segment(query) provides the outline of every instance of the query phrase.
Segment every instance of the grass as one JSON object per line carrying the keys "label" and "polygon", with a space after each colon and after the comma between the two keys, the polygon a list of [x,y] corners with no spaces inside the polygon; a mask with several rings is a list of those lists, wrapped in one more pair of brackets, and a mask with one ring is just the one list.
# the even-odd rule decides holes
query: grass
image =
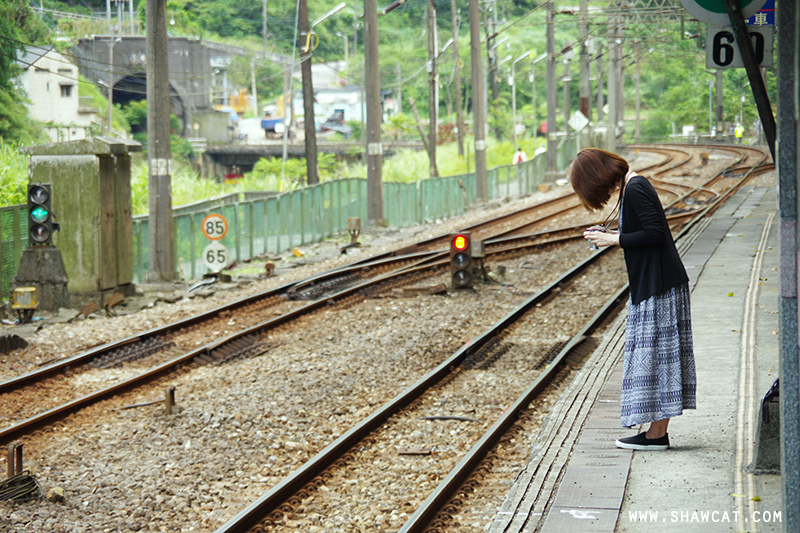
{"label": "grass", "polygon": [[[227,183],[217,180],[200,177],[190,164],[179,158],[175,158],[171,180],[173,206],[180,206],[232,193],[252,191],[286,191],[299,186],[305,178],[305,159],[289,159],[284,170],[281,160],[261,160],[252,172],[237,180]],[[28,179],[28,157],[20,154],[18,146],[0,141],[0,206],[24,204]],[[411,182],[428,177],[430,173],[428,155],[425,151],[402,150],[383,160],[383,180],[393,182]],[[474,171],[474,141],[468,138],[465,142],[465,156],[459,156],[456,143],[451,143],[437,147],[437,164],[440,176],[460,175]],[[134,215],[148,213],[148,172],[146,158],[135,153],[131,171],[132,205]],[[331,155],[321,155],[319,162],[321,181],[343,178],[367,178],[367,170],[364,164],[341,164],[336,162]],[[495,141],[491,139],[487,143],[487,166],[490,168],[510,164],[514,150],[511,141]],[[535,149],[533,139],[520,139],[520,145],[531,157]]]}

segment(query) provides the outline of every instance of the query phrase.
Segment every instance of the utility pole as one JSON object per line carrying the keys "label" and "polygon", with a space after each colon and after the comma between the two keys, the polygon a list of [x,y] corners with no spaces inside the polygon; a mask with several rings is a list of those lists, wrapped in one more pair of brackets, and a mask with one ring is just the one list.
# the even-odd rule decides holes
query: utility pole
{"label": "utility pole", "polygon": [[307,185],[314,185],[319,183],[317,158],[318,160],[317,149],[314,109],[314,96],[311,65],[311,59],[312,51],[310,47],[311,43],[309,36],[310,30],[309,25],[307,0],[298,0],[298,19],[299,37],[301,49],[301,65],[304,111],[304,136],[307,165]]}
{"label": "utility pole", "polygon": [[259,112],[257,92],[256,79],[255,59],[251,59],[250,65],[251,73],[251,104],[256,117],[260,117],[260,112]]}
{"label": "utility pole", "polygon": [[268,37],[267,26],[267,0],[263,0],[262,9],[262,32],[263,42],[262,57],[262,61],[266,59],[267,49],[267,41]]}
{"label": "utility pole", "polygon": [[619,140],[624,142],[624,125],[625,119],[624,112],[625,108],[624,89],[624,50],[623,46],[624,42],[624,25],[625,19],[620,15],[617,16],[617,35],[616,42],[617,46],[615,55],[617,63],[617,105],[616,112],[617,122],[620,132]]}
{"label": "utility pole", "polygon": [[604,101],[603,58],[602,43],[598,41],[597,50],[597,105],[597,122],[602,123],[604,115]]}
{"label": "utility pole", "polygon": [[557,155],[556,96],[557,89],[556,78],[555,51],[554,26],[554,4],[553,0],[548,0],[546,7],[546,33],[547,41],[546,45],[547,57],[547,131],[546,135],[547,141],[547,171],[555,172],[557,168]]}
{"label": "utility pole", "polygon": [[723,124],[724,112],[723,87],[723,69],[716,69],[715,78],[716,93],[715,102],[715,117],[716,127],[718,135],[725,135]]}
{"label": "utility pole", "polygon": [[364,0],[364,34],[366,93],[367,104],[366,108],[367,150],[367,193],[368,201],[367,212],[369,225],[384,225],[382,174],[382,159],[381,126],[382,118],[380,96],[380,83],[378,35],[377,0]]}
{"label": "utility pole", "polygon": [[429,140],[428,144],[429,148],[429,167],[430,177],[438,177],[438,170],[436,164],[437,131],[438,115],[438,70],[437,66],[438,60],[438,51],[436,19],[436,13],[434,0],[428,0],[427,5],[428,31],[428,45],[429,59],[428,63],[429,79]]}
{"label": "utility pole", "polygon": [[635,69],[635,138],[636,142],[640,142],[640,127],[641,109],[640,86],[640,60],[636,58]]}
{"label": "utility pole", "polygon": [[173,247],[173,227],[171,185],[170,99],[169,88],[168,47],[166,11],[166,0],[146,0],[146,52],[148,60],[146,66],[147,115],[149,178],[148,198],[149,202],[149,281],[155,283],[174,281],[175,265]]}
{"label": "utility pole", "polygon": [[486,121],[486,111],[484,97],[484,80],[481,56],[480,19],[479,0],[469,0],[469,9],[471,52],[472,82],[473,121],[475,144],[475,160],[476,194],[478,201],[484,202],[488,200],[488,182],[486,148],[486,143],[485,139],[487,126]]}
{"label": "utility pole", "polygon": [[462,110],[462,88],[460,68],[461,69],[458,43],[459,13],[456,7],[456,0],[451,0],[451,17],[453,38],[454,54],[454,71],[455,93],[456,121],[456,136],[459,156],[464,157],[464,136],[465,128]]}
{"label": "utility pole", "polygon": [[571,86],[571,75],[570,73],[571,61],[565,53],[563,63],[563,109],[565,133],[569,139],[570,128],[569,123],[571,108],[571,100],[570,96]]}
{"label": "utility pole", "polygon": [[396,90],[397,110],[398,114],[402,112],[402,74],[401,63],[398,61],[396,65]]}
{"label": "utility pole", "polygon": [[[490,80],[491,96],[491,104],[494,109],[494,103],[498,98],[499,94],[498,71],[498,53],[496,49],[500,43],[492,44],[496,37],[494,34],[497,23],[497,9],[496,0],[492,0],[492,4],[491,13],[487,16],[486,27],[488,68]],[[500,127],[495,120],[495,137],[499,139],[501,135]],[[509,40],[506,36],[501,42]]]}
{"label": "utility pole", "polygon": [[617,148],[616,130],[618,122],[617,118],[618,90],[618,56],[619,44],[616,37],[616,32],[617,16],[608,29],[608,52],[609,56],[608,61],[608,103],[609,107],[607,120],[608,126],[606,144],[606,149],[611,152],[616,152]]}
{"label": "utility pole", "polygon": [[110,135],[112,131],[113,95],[114,75],[114,46],[119,39],[110,38],[109,43],[109,74],[107,79],[108,81],[108,110],[107,133]]}
{"label": "utility pole", "polygon": [[579,39],[580,43],[579,52],[579,108],[582,114],[588,118],[591,119],[590,103],[591,83],[589,69],[589,56],[587,48],[588,30],[588,0],[580,0],[579,5]]}

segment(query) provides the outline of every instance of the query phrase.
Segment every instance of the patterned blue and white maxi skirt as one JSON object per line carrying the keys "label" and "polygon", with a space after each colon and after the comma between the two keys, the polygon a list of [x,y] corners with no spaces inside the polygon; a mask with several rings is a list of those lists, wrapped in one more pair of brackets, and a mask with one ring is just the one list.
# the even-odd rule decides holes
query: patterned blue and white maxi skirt
{"label": "patterned blue and white maxi skirt", "polygon": [[655,295],[635,305],[629,299],[626,331],[621,398],[621,426],[628,427],[682,415],[682,409],[696,409],[696,377],[691,326],[690,301],[688,283]]}

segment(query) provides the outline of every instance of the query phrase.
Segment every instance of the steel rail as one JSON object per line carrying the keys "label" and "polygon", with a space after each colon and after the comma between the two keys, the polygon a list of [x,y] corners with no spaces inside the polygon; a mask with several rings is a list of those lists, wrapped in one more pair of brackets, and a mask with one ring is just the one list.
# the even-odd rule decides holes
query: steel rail
{"label": "steel rail", "polygon": [[583,260],[497,322],[481,334],[468,342],[438,366],[349,430],[247,507],[218,529],[215,533],[244,533],[262,521],[265,517],[279,508],[299,491],[332,466],[361,440],[385,423],[390,417],[417,399],[428,390],[453,372],[466,358],[479,350],[500,331],[507,328],[539,303],[547,299],[560,287],[581,273],[611,248],[604,248]]}
{"label": "steel rail", "polygon": [[[569,342],[559,353],[545,373],[541,374],[518,398],[469,451],[450,472],[447,476],[417,509],[401,528],[399,533],[422,533],[428,530],[435,518],[463,485],[487,455],[496,445],[522,412],[539,393],[550,382],[562,363],[569,353],[597,324],[601,323],[618,304],[620,299],[628,292],[628,283],[606,303]],[[677,236],[676,240],[683,238],[695,223],[712,213],[749,178],[751,173],[756,170],[757,164],[732,187],[701,212],[696,214],[692,221],[684,226]]]}

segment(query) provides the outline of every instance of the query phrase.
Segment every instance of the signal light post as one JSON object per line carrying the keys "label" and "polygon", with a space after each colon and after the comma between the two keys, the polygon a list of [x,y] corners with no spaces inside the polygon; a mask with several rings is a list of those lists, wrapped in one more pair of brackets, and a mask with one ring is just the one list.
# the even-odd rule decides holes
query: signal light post
{"label": "signal light post", "polygon": [[52,211],[52,190],[50,184],[29,184],[27,197],[28,209],[28,236],[29,246],[42,245],[53,245],[53,231],[59,229],[57,224],[54,221],[54,217]]}
{"label": "signal light post", "polygon": [[462,232],[451,235],[450,242],[450,255],[451,279],[453,288],[458,289],[471,287],[474,280],[474,262],[472,256],[472,244],[470,232]]}
{"label": "signal light post", "polygon": [[11,286],[14,296],[14,307],[20,314],[20,321],[24,323],[32,318],[35,310],[56,311],[60,308],[69,306],[68,278],[61,252],[53,243],[53,233],[61,228],[56,222],[52,207],[52,184],[30,183],[27,190],[28,226],[28,246],[22,254],[17,275],[11,281]]}

